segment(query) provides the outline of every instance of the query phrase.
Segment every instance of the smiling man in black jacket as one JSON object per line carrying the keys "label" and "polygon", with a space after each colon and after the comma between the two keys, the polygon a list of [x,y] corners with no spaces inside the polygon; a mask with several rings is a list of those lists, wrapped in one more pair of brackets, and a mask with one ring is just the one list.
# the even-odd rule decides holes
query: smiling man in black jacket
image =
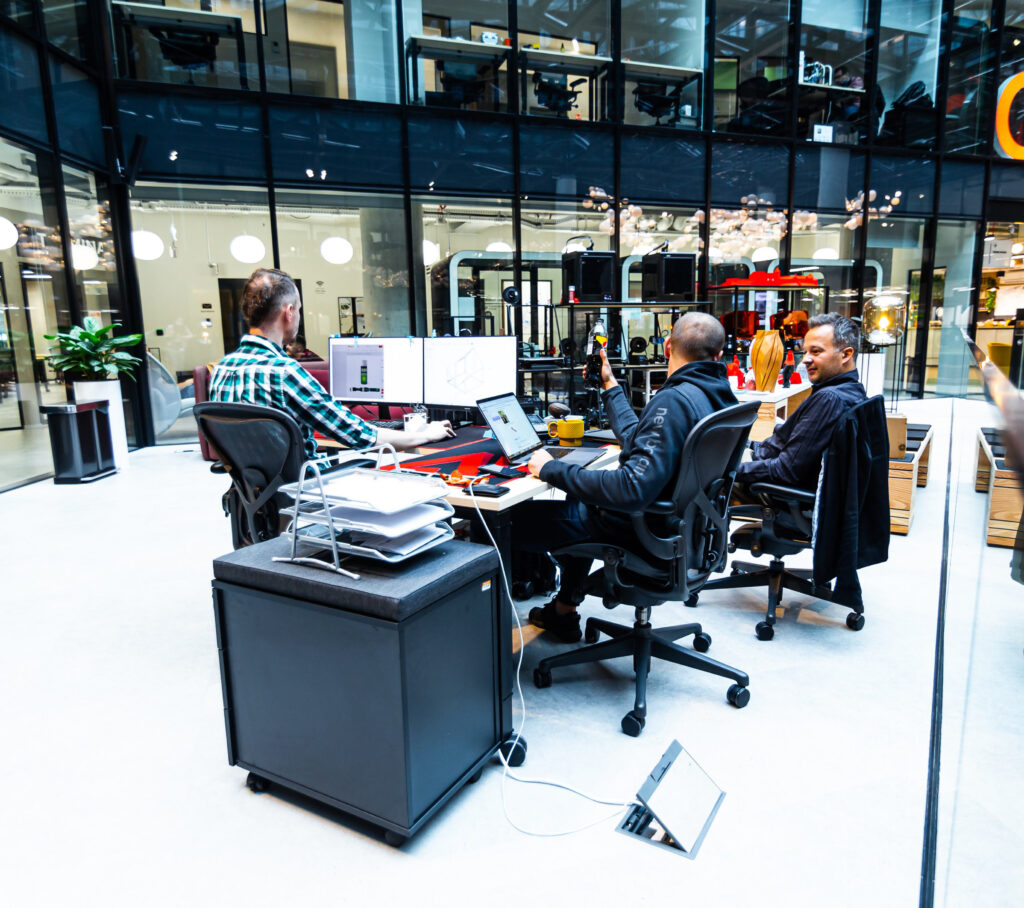
{"label": "smiling man in black jacket", "polygon": [[828,448],[834,428],[846,411],[867,399],[856,368],[856,356],[860,339],[859,327],[850,319],[833,313],[810,318],[803,342],[803,359],[813,391],[797,409],[792,418],[787,419],[767,440],[753,444],[753,460],[739,464],[735,492],[741,500],[750,500],[743,486],[758,482],[801,488],[811,491],[816,490],[823,453]]}
{"label": "smiling man in black jacket", "polygon": [[[701,418],[736,402],[720,359],[726,336],[720,323],[710,315],[690,312],[677,320],[666,344],[668,378],[637,418],[602,352],[603,402],[622,449],[617,470],[590,470],[561,462],[538,450],[528,464],[531,474],[568,493],[567,501],[533,501],[515,508],[512,527],[513,548],[525,551],[548,551],[576,543],[605,540],[619,542],[632,530],[630,522],[623,512],[641,511],[657,499],[672,493],[686,436]],[[547,605],[530,610],[530,622],[568,643],[582,638],[577,607],[584,597],[584,585],[592,564],[591,559],[560,556],[561,578],[558,594]]]}

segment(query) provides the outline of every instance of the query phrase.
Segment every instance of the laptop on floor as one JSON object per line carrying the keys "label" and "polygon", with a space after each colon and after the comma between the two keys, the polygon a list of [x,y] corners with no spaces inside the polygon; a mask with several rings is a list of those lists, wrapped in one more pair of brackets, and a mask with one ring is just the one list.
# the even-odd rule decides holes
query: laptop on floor
{"label": "laptop on floor", "polygon": [[526,463],[537,450],[544,449],[553,457],[566,463],[586,466],[602,455],[603,449],[543,444],[536,430],[513,392],[481,399],[476,404],[486,424],[493,434],[508,462],[514,466]]}

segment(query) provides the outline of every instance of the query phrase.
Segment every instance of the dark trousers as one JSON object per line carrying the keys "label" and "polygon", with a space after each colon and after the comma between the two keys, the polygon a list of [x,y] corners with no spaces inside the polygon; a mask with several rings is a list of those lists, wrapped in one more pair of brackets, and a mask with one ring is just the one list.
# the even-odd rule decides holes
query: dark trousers
{"label": "dark trousers", "polygon": [[[528,501],[513,509],[511,528],[513,551],[534,552],[552,552],[560,548],[580,543],[605,541],[621,544],[631,525],[627,518],[586,506],[575,499],[561,501]],[[593,564],[593,558],[563,555],[553,555],[560,568],[559,601],[569,605],[579,605],[586,596],[585,585]]]}

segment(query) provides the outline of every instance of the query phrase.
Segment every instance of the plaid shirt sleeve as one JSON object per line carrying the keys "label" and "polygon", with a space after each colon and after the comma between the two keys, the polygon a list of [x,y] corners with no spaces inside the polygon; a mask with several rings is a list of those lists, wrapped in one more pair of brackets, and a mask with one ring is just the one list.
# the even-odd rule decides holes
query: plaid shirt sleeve
{"label": "plaid shirt sleeve", "polygon": [[377,429],[334,400],[304,368],[296,362],[288,365],[285,372],[282,391],[294,409],[305,414],[307,421],[315,430],[352,448],[365,448],[374,445],[377,439]]}

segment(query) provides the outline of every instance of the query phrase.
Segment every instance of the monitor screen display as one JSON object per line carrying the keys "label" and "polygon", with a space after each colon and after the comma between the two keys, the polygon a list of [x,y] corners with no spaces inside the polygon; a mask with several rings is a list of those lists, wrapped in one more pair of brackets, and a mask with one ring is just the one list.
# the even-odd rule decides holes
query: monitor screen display
{"label": "monitor screen display", "polygon": [[330,394],[339,400],[362,403],[418,404],[423,402],[423,338],[374,338],[332,337],[329,343]]}
{"label": "monitor screen display", "polygon": [[424,403],[430,406],[475,407],[478,400],[496,395],[516,392],[517,341],[514,336],[493,337],[442,337],[424,339]]}

